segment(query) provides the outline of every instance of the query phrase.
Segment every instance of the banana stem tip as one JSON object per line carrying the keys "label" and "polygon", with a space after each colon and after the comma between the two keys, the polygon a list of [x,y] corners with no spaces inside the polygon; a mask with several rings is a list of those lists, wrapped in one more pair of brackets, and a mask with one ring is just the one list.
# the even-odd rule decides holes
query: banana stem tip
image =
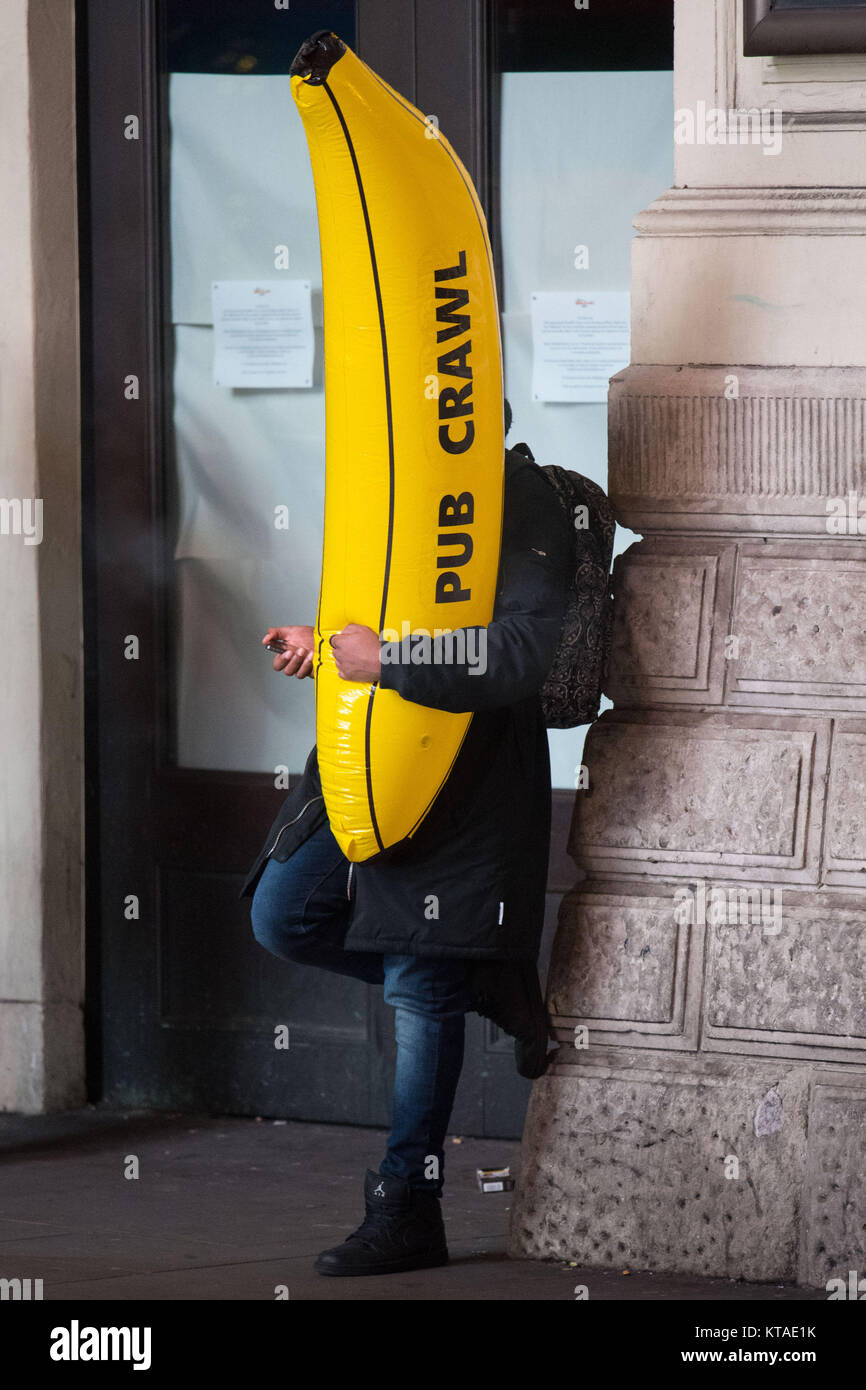
{"label": "banana stem tip", "polygon": [[300,48],[294,58],[290,67],[290,76],[296,76],[313,85],[320,85],[325,82],[332,68],[346,50],[345,44],[331,30],[321,30],[313,34]]}

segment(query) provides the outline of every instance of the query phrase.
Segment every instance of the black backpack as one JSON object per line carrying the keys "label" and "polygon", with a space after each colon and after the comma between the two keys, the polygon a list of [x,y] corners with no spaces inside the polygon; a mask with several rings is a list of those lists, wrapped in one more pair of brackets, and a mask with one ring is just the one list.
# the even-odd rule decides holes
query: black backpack
{"label": "black backpack", "polygon": [[[553,465],[541,467],[568,518],[574,542],[575,575],[564,618],[558,647],[540,695],[547,728],[569,728],[591,723],[598,717],[600,702],[608,672],[613,627],[613,596],[610,572],[617,518],[612,504],[601,487],[579,473]],[[528,445],[519,444],[512,447],[535,463]],[[575,523],[586,520],[582,527]]]}

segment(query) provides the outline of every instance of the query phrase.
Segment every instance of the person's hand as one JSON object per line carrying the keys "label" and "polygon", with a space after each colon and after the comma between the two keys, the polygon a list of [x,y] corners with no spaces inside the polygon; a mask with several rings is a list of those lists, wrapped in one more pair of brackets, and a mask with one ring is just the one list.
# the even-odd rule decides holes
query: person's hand
{"label": "person's hand", "polygon": [[281,646],[283,650],[274,655],[273,668],[276,672],[301,679],[312,676],[314,641],[314,632],[311,626],[294,626],[270,627],[262,640],[264,647]]}
{"label": "person's hand", "polygon": [[376,632],[368,627],[352,623],[330,639],[339,675],[344,679],[364,683],[378,681],[380,676],[380,641]]}

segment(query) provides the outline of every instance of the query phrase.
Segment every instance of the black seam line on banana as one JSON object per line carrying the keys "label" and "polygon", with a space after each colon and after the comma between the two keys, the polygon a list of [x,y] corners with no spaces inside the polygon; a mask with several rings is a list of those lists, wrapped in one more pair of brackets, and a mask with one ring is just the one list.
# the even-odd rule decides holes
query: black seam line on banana
{"label": "black seam line on banana", "polygon": [[[374,243],[363,183],[355,151],[343,113],[327,81],[322,84],[333,106],[343,132],[355,174],[366,231],[379,318],[387,423],[389,466],[389,511],[387,540],[379,631],[384,630],[391,561],[394,517],[395,466],[393,424],[388,347],[383,305]],[[374,802],[371,774],[371,726],[373,703],[377,686],[372,685],[368,699],[365,726],[365,773],[372,828],[380,851],[386,849],[379,830]]]}
{"label": "black seam line on banana", "polygon": [[[439,140],[439,144],[453,164],[467,191],[481,231],[492,281],[495,286],[495,269],[493,263],[492,252],[486,227],[477,202],[477,195],[471,183],[467,179],[455,156],[446,144]],[[395,100],[407,114],[420,124],[426,127],[427,121],[397,93],[386,84],[363,60],[359,60],[369,74],[389,97]],[[440,793],[437,791],[408,833],[407,838],[413,835]],[[456,751],[442,785],[450,774],[465,742],[469,729],[468,724],[459,747]]]}
{"label": "black seam line on banana", "polygon": [[[474,187],[467,179],[457,159],[446,143],[441,140],[436,140],[451,161],[465,186],[478,221],[486,253],[491,281],[495,288],[496,276],[489,236]],[[385,83],[363,60],[359,60],[370,75],[389,97],[395,100],[408,115],[426,128],[427,120],[423,117],[396,92]],[[502,498],[503,502],[502,525],[504,527],[504,472],[502,482]],[[500,549],[502,541],[502,529],[500,529]]]}
{"label": "black seam line on banana", "polygon": [[[453,153],[441,140],[437,139],[437,142],[452,162],[470,196],[470,201],[476,214],[482,234],[492,279],[495,285],[495,273],[487,231],[477,205],[477,194],[471,184],[467,180]],[[391,89],[372,69],[363,64],[368,72],[390,97],[396,101],[406,113],[423,126],[427,127],[427,121],[398,94]]]}

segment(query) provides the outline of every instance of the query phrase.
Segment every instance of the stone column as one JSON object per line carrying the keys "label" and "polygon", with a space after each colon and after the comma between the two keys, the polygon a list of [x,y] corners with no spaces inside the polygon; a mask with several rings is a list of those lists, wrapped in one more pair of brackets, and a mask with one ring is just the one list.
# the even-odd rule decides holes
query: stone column
{"label": "stone column", "polygon": [[5,0],[0,10],[0,555],[0,731],[3,748],[0,799],[0,1110],[39,1111],[79,1103],[83,1098],[82,685],[77,257],[75,225],[75,51],[72,0]]}
{"label": "stone column", "polygon": [[678,145],[676,184],[638,218],[633,260],[633,362],[613,380],[610,397],[610,491],[626,523],[644,536],[616,566],[617,625],[610,709],[592,729],[585,748],[591,786],[577,796],[570,849],[586,876],[562,904],[547,996],[563,1058],[533,1089],[511,1231],[513,1254],[820,1286],[866,1268],[866,989],[866,80],[866,59],[743,59],[740,5],[732,0],[677,0],[676,101],[677,110],[781,108],[781,152],[766,156],[759,144]]}

